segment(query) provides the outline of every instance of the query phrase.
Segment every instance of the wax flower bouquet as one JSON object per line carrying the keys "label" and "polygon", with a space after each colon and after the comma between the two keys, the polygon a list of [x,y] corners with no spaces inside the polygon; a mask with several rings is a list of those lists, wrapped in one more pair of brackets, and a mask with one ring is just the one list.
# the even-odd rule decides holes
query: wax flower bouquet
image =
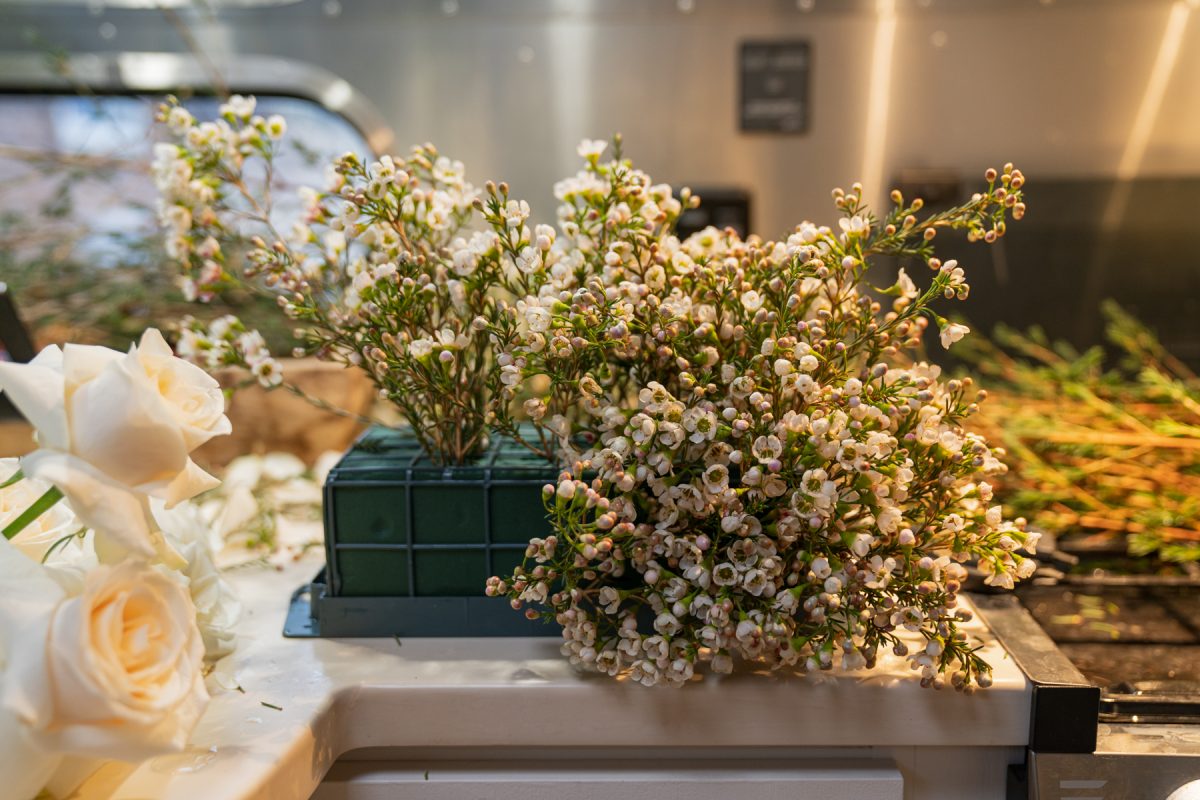
{"label": "wax flower bouquet", "polygon": [[[883,647],[910,658],[925,685],[988,685],[990,672],[959,627],[969,614],[956,606],[968,562],[976,562],[991,584],[1006,588],[1032,572],[1036,535],[1002,516],[986,477],[1004,468],[983,438],[961,427],[981,397],[969,380],[945,380],[917,355],[930,320],[946,348],[970,331],[935,312],[936,302],[968,296],[964,269],[934,257],[933,240],[948,228],[990,244],[1024,211],[1022,174],[1011,166],[986,172],[986,187],[963,205],[933,215],[893,191],[893,207],[880,217],[868,208],[860,186],[833,194],[840,217],[836,229],[803,223],[776,242],[710,228],[680,241],[674,223],[699,198],[653,181],[603,142],[586,141],[578,148],[585,168],[557,185],[558,226],[529,224],[529,207],[500,182],[477,190],[465,181],[463,167],[426,144],[404,159],[339,158],[325,191],[305,190],[307,216],[286,235],[277,232],[270,213],[271,164],[285,124],[255,116],[252,100],[232,98],[216,122],[198,123],[178,105],[164,105],[161,117],[177,136],[158,151],[162,217],[189,286],[201,299],[234,281],[275,293],[307,352],[362,368],[396,407],[431,460],[447,465],[471,463],[492,435],[508,436],[563,469],[544,494],[553,534],[531,540],[523,566],[486,582],[486,593],[563,625],[565,653],[577,664],[648,684],[683,684],[701,661],[727,673],[737,658],[812,670],[871,667]],[[196,325],[184,331],[180,350],[203,363],[247,365],[270,384],[279,380],[259,338],[226,319],[217,330]],[[923,287],[903,268],[890,286],[873,288],[868,268],[881,256],[926,265],[932,277]],[[226,245],[248,222],[260,229],[242,258]]]}
{"label": "wax flower bouquet", "polygon": [[[545,269],[556,232],[547,225],[528,230],[529,205],[515,200],[499,201],[502,190],[490,184],[486,207],[479,192],[464,179],[463,164],[442,156],[430,145],[415,148],[407,158],[384,157],[370,164],[349,153],[331,166],[331,183],[325,191],[302,189],[307,213],[283,236],[271,220],[272,164],[285,123],[253,116],[254,100],[236,97],[223,107],[223,119],[198,124],[182,106],[165,105],[160,116],[179,139],[159,146],[156,173],[164,201],[161,216],[168,235],[168,250],[184,264],[186,289],[201,300],[237,283],[276,296],[284,313],[297,324],[297,355],[311,354],[361,368],[374,380],[382,397],[392,402],[430,457],[443,464],[465,464],[485,450],[490,420],[509,421],[492,332],[515,328],[508,299],[539,292],[548,279]],[[279,385],[283,379],[261,336],[229,317],[207,326],[191,323],[184,329],[180,352],[208,366],[235,365],[248,368],[267,386]],[[250,248],[230,253],[227,243],[246,235]]]}
{"label": "wax flower bouquet", "polygon": [[[524,401],[530,418],[551,431],[568,469],[544,491],[555,534],[530,543],[523,567],[488,582],[487,591],[561,623],[570,660],[610,675],[626,675],[644,684],[684,684],[702,660],[727,673],[737,658],[812,670],[873,667],[882,647],[908,657],[926,685],[987,686],[991,673],[958,627],[969,615],[955,606],[968,561],[976,561],[990,584],[1010,588],[1036,565],[1016,551],[1035,549],[1037,535],[1004,518],[985,477],[1004,468],[983,439],[961,427],[982,398],[969,379],[942,381],[937,367],[911,358],[930,319],[946,348],[969,332],[932,311],[935,300],[967,297],[964,269],[933,256],[932,244],[940,229],[964,229],[970,239],[991,242],[1005,232],[1005,212],[1023,216],[1022,174],[1010,165],[986,173],[987,188],[961,207],[919,218],[922,204],[892,192],[894,207],[879,219],[865,207],[861,187],[833,192],[841,216],[836,230],[803,222],[783,240],[740,239],[733,231],[706,230],[681,241],[669,234],[670,213],[659,204],[671,195],[620,159],[601,164],[596,147],[579,177],[559,186],[561,230],[579,264],[566,280],[517,304],[518,332],[496,331],[508,387],[532,376],[549,376],[550,392]],[[923,289],[901,268],[895,283],[874,293],[892,299],[886,311],[866,282],[871,261],[883,255],[926,263],[933,276]],[[898,634],[916,633],[919,647],[911,648]]]}

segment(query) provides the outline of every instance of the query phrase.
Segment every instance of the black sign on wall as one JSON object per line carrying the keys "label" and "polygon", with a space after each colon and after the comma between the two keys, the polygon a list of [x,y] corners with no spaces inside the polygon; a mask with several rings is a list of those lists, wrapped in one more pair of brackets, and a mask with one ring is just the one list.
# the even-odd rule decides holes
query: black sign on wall
{"label": "black sign on wall", "polygon": [[806,132],[809,125],[809,78],[811,54],[809,41],[755,41],[742,43],[739,56],[740,99],[739,106],[740,131],[799,134]]}

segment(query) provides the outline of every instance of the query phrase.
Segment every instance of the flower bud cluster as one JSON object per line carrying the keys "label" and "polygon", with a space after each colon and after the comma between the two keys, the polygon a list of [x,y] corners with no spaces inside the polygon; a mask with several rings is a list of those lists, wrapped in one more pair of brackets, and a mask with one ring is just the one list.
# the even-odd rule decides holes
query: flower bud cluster
{"label": "flower bud cluster", "polygon": [[[980,400],[969,379],[948,381],[914,354],[931,319],[947,347],[969,331],[934,314],[934,303],[966,297],[970,287],[958,262],[937,260],[930,244],[942,228],[959,229],[987,243],[1003,233],[1006,213],[1021,203],[1020,171],[988,172],[988,189],[961,207],[922,217],[922,203],[893,194],[894,208],[881,220],[863,205],[861,186],[833,193],[841,216],[835,229],[806,222],[776,242],[710,228],[682,240],[671,233],[678,214],[694,197],[660,186],[619,158],[603,163],[596,143],[584,143],[585,170],[558,185],[560,244],[526,273],[531,291],[511,307],[517,322],[500,357],[510,374],[505,384],[570,468],[544,494],[555,533],[553,548],[536,542],[512,577],[489,580],[488,592],[563,625],[564,652],[575,664],[649,684],[684,684],[700,663],[727,673],[738,659],[809,671],[870,668],[883,648],[906,657],[927,686],[986,685],[989,672],[959,627],[969,614],[957,605],[968,563],[977,563],[990,584],[1006,587],[1031,574],[1037,536],[994,504],[988,477],[1004,470],[996,452],[962,425]],[[883,295],[894,298],[887,310],[869,291],[865,273],[879,255],[928,264],[934,277],[924,290],[903,270]]]}
{"label": "flower bud cluster", "polygon": [[240,320],[231,315],[225,315],[214,320],[207,325],[187,316],[179,324],[179,340],[176,345],[176,352],[180,357],[201,365],[210,371],[226,367],[240,367],[249,371],[259,385],[269,389],[278,386],[283,382],[281,363],[270,355],[263,337],[256,330],[248,330]]}
{"label": "flower bud cluster", "polygon": [[[220,120],[200,123],[174,102],[164,105],[159,116],[176,140],[159,148],[155,170],[162,195],[162,220],[171,254],[184,265],[184,291],[190,297],[203,300],[229,288],[244,287],[273,296],[300,339],[295,354],[311,354],[364,369],[375,382],[382,397],[393,401],[435,459],[452,464],[467,461],[484,447],[493,386],[501,386],[491,338],[505,328],[505,275],[517,271],[478,207],[479,192],[465,180],[463,164],[440,155],[432,145],[418,146],[405,158],[384,157],[368,162],[351,153],[334,160],[324,189],[302,188],[303,216],[285,233],[278,232],[269,214],[273,163],[286,126],[281,119],[255,116],[253,99],[235,97],[222,107]],[[535,237],[524,224],[529,206],[512,200],[500,227],[510,250],[548,249],[554,235],[540,230]],[[183,332],[185,352],[202,354],[206,363],[239,363],[250,360],[235,347],[217,347],[223,336],[204,336],[193,326]],[[244,245],[234,257],[232,241]]]}

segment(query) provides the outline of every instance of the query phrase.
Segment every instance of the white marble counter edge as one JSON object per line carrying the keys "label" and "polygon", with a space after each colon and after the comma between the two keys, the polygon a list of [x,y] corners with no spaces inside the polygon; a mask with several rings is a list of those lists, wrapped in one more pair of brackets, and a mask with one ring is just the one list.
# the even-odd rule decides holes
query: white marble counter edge
{"label": "white marble counter edge", "polygon": [[79,790],[79,800],[295,798],[307,799],[332,764],[343,754],[362,747],[659,747],[1022,746],[1028,739],[1031,686],[979,621],[970,625],[995,670],[993,688],[973,695],[920,689],[914,675],[891,657],[871,676],[845,674],[822,680],[774,675],[709,676],[682,689],[652,689],[574,672],[558,654],[556,639],[288,640],[280,633],[290,592],[317,571],[311,562],[284,570],[234,573],[246,607],[238,652],[222,663],[212,679],[214,698],[184,753],[156,758],[136,767],[106,765]]}

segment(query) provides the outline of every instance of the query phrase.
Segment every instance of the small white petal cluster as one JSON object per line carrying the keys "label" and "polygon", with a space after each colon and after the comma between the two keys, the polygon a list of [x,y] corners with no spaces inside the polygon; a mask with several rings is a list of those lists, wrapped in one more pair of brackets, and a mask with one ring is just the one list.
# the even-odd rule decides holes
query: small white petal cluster
{"label": "small white petal cluster", "polygon": [[207,325],[190,317],[181,320],[176,351],[179,356],[212,370],[227,366],[237,366],[249,370],[259,384],[267,388],[272,388],[281,384],[283,380],[282,367],[279,361],[270,355],[265,341],[258,331],[248,330],[240,320],[231,315],[225,315],[214,320]]}
{"label": "small white petal cluster", "polygon": [[[956,606],[968,562],[977,562],[991,584],[1007,588],[1036,566],[1018,551],[1037,543],[1022,521],[1005,520],[986,478],[1005,469],[984,440],[961,425],[979,400],[969,380],[943,380],[938,367],[907,357],[933,317],[947,346],[969,331],[930,312],[931,301],[967,296],[963,269],[933,257],[930,243],[941,227],[965,228],[973,239],[991,240],[1020,200],[1020,172],[988,173],[989,193],[949,213],[918,220],[919,202],[897,205],[882,221],[863,206],[860,187],[833,195],[843,215],[836,229],[805,223],[774,243],[709,228],[681,241],[670,232],[681,200],[620,160],[603,164],[588,147],[580,147],[588,168],[557,187],[562,250],[550,263],[570,262],[570,270],[548,268],[537,293],[518,303],[517,331],[500,359],[513,365],[513,396],[545,375],[557,386],[571,379],[576,390],[525,401],[534,421],[556,440],[570,467],[545,493],[555,536],[533,542],[516,574],[488,581],[488,594],[507,596],[516,608],[540,605],[564,627],[564,653],[576,664],[647,684],[683,685],[702,661],[718,672],[730,671],[738,659],[805,670],[870,668],[884,647],[908,658],[925,685],[986,686],[990,673],[958,627],[968,614]],[[883,254],[924,260],[936,275],[924,291],[903,271],[887,293],[895,298],[889,311],[864,290],[869,262]]]}
{"label": "small white petal cluster", "polygon": [[[162,196],[161,217],[169,253],[184,265],[184,292],[203,301],[226,289],[250,285],[274,294],[284,315],[295,323],[301,342],[294,354],[311,354],[363,368],[375,381],[382,397],[393,400],[432,454],[445,462],[461,463],[484,449],[490,391],[499,374],[486,330],[495,324],[504,302],[495,292],[543,265],[555,232],[528,229],[529,204],[507,199],[496,211],[496,224],[487,231],[478,191],[465,180],[463,164],[439,154],[431,144],[415,148],[406,158],[386,156],[368,163],[349,153],[333,162],[327,187],[300,189],[305,213],[284,235],[277,232],[270,218],[270,186],[255,184],[253,177],[269,170],[286,127],[282,119],[256,117],[252,98],[232,98],[216,121],[200,123],[178,105],[166,104],[159,115],[176,140],[159,148],[155,171]],[[224,317],[208,327],[190,321],[182,330],[181,352],[206,366],[237,365],[250,369],[264,386],[277,386],[283,378],[259,335]],[[243,269],[231,269],[239,242],[245,252]],[[522,247],[501,249],[498,238]],[[248,228],[256,225],[262,234],[248,237]]]}
{"label": "small white petal cluster", "polygon": [[157,214],[166,234],[165,242],[168,255],[188,265],[183,279],[183,291],[189,299],[210,300],[216,292],[234,285],[235,279],[227,270],[227,256],[220,243],[226,232],[219,212],[245,187],[240,176],[248,158],[271,155],[286,131],[286,123],[278,115],[267,118],[255,114],[255,98],[235,95],[219,107],[220,119],[200,123],[184,108],[170,103],[161,109],[159,117],[177,141],[156,144],[153,172],[160,196]]}

